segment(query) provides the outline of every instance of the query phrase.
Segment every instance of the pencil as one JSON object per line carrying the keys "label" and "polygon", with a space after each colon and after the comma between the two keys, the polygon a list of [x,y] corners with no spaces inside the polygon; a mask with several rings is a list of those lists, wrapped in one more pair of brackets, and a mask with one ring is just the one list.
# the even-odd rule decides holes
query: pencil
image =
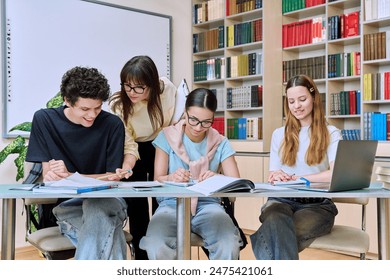
{"label": "pencil", "polygon": [[[117,173],[113,173],[111,174],[105,175],[95,178],[99,180],[100,180],[108,178],[112,176],[115,176],[116,174]],[[127,173],[131,173],[132,171],[130,168],[129,170],[123,171],[119,173],[119,175],[123,175]]]}

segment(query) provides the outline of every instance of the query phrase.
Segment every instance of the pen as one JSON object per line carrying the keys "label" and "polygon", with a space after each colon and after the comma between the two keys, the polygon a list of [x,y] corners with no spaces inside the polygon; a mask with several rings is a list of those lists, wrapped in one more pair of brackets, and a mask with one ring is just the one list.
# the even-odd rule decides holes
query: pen
{"label": "pen", "polygon": [[[113,174],[104,175],[96,178],[96,179],[100,180],[108,178],[112,176],[117,175],[113,173]],[[123,175],[127,173],[131,173],[132,171],[130,168],[129,170],[123,171],[119,173],[119,175]]]}

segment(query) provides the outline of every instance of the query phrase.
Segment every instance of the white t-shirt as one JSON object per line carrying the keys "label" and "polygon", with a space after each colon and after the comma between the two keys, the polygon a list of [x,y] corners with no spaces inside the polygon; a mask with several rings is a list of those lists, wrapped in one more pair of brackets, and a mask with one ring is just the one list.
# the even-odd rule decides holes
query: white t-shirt
{"label": "white t-shirt", "polygon": [[330,166],[329,163],[335,160],[338,142],[341,138],[342,140],[341,131],[334,126],[328,125],[327,127],[330,134],[330,143],[327,150],[326,156],[320,164],[311,166],[308,165],[305,160],[305,155],[310,143],[310,135],[309,137],[310,129],[309,131],[310,126],[305,127],[301,127],[299,135],[299,146],[296,163],[294,166],[283,165],[281,162],[281,158],[279,152],[280,147],[282,143],[284,136],[285,127],[281,127],[275,130],[272,135],[270,157],[270,163],[269,170],[272,171],[280,170],[281,169],[288,174],[294,174],[298,176],[303,175],[311,174],[315,174],[329,169]]}

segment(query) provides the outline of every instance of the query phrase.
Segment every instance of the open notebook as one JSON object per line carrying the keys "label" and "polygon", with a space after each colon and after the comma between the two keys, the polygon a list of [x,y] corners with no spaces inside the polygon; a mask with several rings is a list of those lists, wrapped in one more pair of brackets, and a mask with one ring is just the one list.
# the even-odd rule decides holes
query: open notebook
{"label": "open notebook", "polygon": [[310,186],[300,185],[289,186],[288,184],[283,186],[292,188],[306,190],[329,192],[345,191],[366,188],[370,186],[371,179],[378,141],[374,140],[340,140],[338,146],[332,177],[330,183],[311,183]]}

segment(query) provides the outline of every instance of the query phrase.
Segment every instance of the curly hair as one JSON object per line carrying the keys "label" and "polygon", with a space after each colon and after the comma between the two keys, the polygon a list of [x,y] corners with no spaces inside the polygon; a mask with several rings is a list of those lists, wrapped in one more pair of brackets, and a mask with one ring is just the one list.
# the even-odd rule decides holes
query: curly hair
{"label": "curly hair", "polygon": [[99,72],[96,68],[92,68],[82,67],[77,66],[69,70],[63,75],[62,80],[61,86],[60,87],[61,95],[65,101],[65,98],[72,106],[76,103],[79,97],[84,98],[96,99],[104,101],[108,100],[110,93],[110,87],[107,80],[105,76]]}
{"label": "curly hair", "polygon": [[[321,163],[324,158],[325,158],[327,149],[330,142],[330,137],[325,117],[325,113],[321,104],[321,99],[320,94],[313,80],[309,77],[305,75],[298,75],[293,77],[287,82],[286,89],[286,93],[289,88],[299,86],[305,87],[311,95],[313,99],[312,122],[310,129],[310,143],[305,157],[308,165],[313,165]],[[299,120],[294,117],[289,108],[287,98],[285,98],[283,106],[286,116],[286,121],[284,139],[281,146],[282,156],[282,162],[287,165],[292,166],[296,163],[296,159],[299,145],[299,133],[301,126]]]}

